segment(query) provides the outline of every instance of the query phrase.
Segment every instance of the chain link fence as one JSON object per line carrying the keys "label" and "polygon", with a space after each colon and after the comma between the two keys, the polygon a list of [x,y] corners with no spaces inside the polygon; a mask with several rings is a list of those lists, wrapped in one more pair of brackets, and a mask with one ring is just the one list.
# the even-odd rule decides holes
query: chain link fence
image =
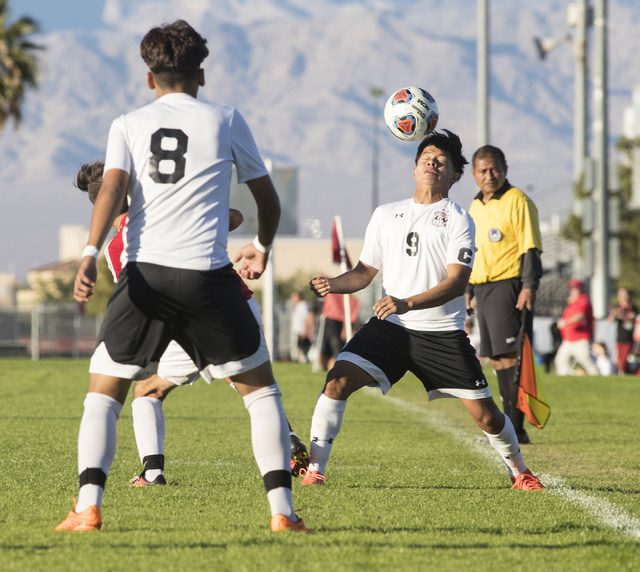
{"label": "chain link fence", "polygon": [[102,316],[89,316],[84,314],[80,305],[75,303],[42,302],[29,311],[21,311],[10,309],[0,309],[0,356],[30,356],[35,360],[45,357],[79,357],[90,356],[93,352],[102,320]]}

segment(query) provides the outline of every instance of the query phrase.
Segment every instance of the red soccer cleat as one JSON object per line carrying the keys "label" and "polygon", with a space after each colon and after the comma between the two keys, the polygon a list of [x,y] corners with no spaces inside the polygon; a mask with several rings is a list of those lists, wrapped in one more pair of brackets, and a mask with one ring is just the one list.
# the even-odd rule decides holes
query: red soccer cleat
{"label": "red soccer cleat", "polygon": [[304,477],[303,481],[301,482],[301,486],[316,485],[324,485],[325,477],[318,471],[308,471]]}
{"label": "red soccer cleat", "polygon": [[526,471],[514,477],[511,477],[513,483],[514,483],[511,489],[516,489],[528,491],[539,490],[544,490],[545,488],[537,477],[532,474],[528,468]]}

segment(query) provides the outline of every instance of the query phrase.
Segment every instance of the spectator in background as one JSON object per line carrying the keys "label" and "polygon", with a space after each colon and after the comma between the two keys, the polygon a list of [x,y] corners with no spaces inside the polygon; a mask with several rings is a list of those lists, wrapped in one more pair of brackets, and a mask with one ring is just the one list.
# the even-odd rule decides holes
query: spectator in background
{"label": "spectator in background", "polygon": [[291,317],[291,327],[296,343],[297,352],[292,351],[292,357],[300,363],[308,363],[308,352],[311,346],[313,335],[313,315],[310,311],[307,302],[302,299],[300,292],[294,291],[291,295],[292,312]]}
{"label": "spectator in background", "polygon": [[632,303],[628,290],[621,287],[618,291],[618,304],[611,308],[608,318],[610,322],[616,322],[617,330],[616,344],[617,348],[617,373],[621,375],[631,372],[628,363],[628,357],[632,349],[634,340],[633,339],[635,320],[638,310],[636,306]]}
{"label": "spectator in background", "polygon": [[[335,362],[335,359],[346,342],[346,332],[344,326],[345,315],[344,304],[344,296],[341,294],[333,294],[329,293],[324,299],[322,310],[322,314],[325,318],[324,332],[320,348],[320,361],[322,369],[327,371],[331,370]],[[358,300],[350,296],[350,311],[352,325],[357,321],[359,313],[359,304]]]}
{"label": "spectator in background", "polygon": [[596,366],[602,376],[609,376],[616,373],[616,367],[609,355],[606,345],[602,342],[594,342],[592,346],[592,351],[595,358]]}
{"label": "spectator in background", "polygon": [[544,354],[545,371],[547,374],[551,372],[551,365],[553,364],[559,348],[562,342],[562,337],[560,331],[558,327],[558,322],[554,321],[550,327],[550,332],[552,340],[552,352]]}
{"label": "spectator in background", "polygon": [[581,366],[589,375],[599,375],[599,372],[591,356],[590,345],[593,338],[594,322],[592,308],[588,295],[583,291],[584,285],[582,281],[574,279],[569,282],[569,292],[568,303],[558,323],[558,327],[561,333],[563,341],[558,350],[555,360],[556,374],[561,375],[569,375],[573,361]]}
{"label": "spectator in background", "polygon": [[482,364],[482,359],[479,354],[480,342],[480,337],[479,333],[475,330],[472,319],[468,318],[464,321],[465,332],[466,332],[471,344],[475,351],[478,358]]}

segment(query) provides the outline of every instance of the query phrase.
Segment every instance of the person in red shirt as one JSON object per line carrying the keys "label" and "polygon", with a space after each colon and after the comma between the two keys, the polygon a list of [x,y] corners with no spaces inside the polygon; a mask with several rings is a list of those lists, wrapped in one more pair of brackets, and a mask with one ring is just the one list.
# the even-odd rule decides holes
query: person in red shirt
{"label": "person in red shirt", "polygon": [[569,291],[568,304],[563,313],[561,319],[558,323],[562,338],[562,343],[558,349],[555,360],[556,374],[561,375],[569,375],[573,363],[579,364],[589,375],[599,375],[599,371],[594,362],[591,355],[590,346],[593,339],[594,321],[591,304],[588,296],[584,291],[584,284],[580,280],[574,279],[569,282]]}
{"label": "person in red shirt", "polygon": [[[323,370],[327,371],[332,369],[336,358],[347,341],[345,330],[345,319],[344,296],[340,294],[328,294],[324,299],[322,314],[325,318],[325,322],[324,329],[320,351],[320,360]],[[359,303],[356,298],[350,297],[350,311],[352,324],[357,321],[359,313]]]}

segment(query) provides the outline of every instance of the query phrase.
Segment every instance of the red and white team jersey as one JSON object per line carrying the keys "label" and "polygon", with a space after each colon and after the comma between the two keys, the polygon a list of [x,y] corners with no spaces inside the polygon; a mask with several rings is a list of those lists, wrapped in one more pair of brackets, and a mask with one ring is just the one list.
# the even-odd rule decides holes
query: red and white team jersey
{"label": "red and white team jersey", "polygon": [[230,263],[226,250],[229,228],[229,190],[233,164],[237,170],[238,182],[246,182],[268,174],[248,126],[238,111],[233,108],[200,101],[186,93],[170,93],[141,108],[116,119],[110,129],[104,170],[118,169],[130,173],[129,214],[123,237],[127,260],[145,262],[168,267],[198,270],[220,269]]}
{"label": "red and white team jersey", "polygon": [[[128,216],[125,215],[120,223],[118,232],[105,248],[105,257],[107,261],[115,282],[117,282],[121,270],[123,266],[124,258],[126,255],[126,236],[124,232]],[[242,291],[247,301],[251,299],[253,293],[248,287],[244,281],[240,277]]]}
{"label": "red and white team jersey", "polygon": [[[368,226],[360,261],[376,269],[383,268],[383,294],[402,299],[423,293],[447,279],[447,264],[461,264],[471,268],[476,250],[474,239],[476,226],[467,212],[448,198],[429,205],[417,204],[412,198],[398,202],[382,205],[376,209]],[[466,311],[466,296],[462,295],[438,307],[410,311],[401,315],[394,314],[385,319],[391,322],[412,330],[427,331],[438,331],[463,330]]]}

